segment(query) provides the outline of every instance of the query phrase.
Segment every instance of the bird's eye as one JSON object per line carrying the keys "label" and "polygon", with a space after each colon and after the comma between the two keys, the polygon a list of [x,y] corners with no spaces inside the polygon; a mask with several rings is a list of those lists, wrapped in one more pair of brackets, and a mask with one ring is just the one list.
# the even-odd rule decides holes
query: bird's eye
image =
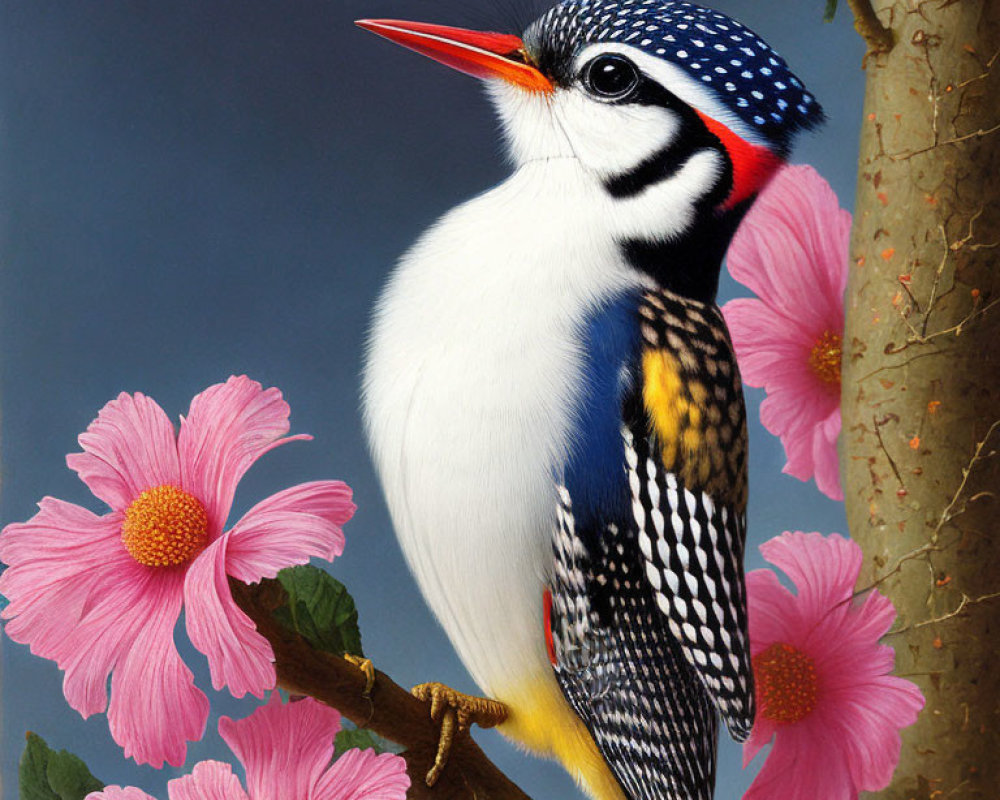
{"label": "bird's eye", "polygon": [[638,85],[640,78],[638,70],[632,62],[623,56],[615,54],[599,56],[588,63],[583,72],[583,84],[592,94],[605,99],[621,99],[632,93]]}

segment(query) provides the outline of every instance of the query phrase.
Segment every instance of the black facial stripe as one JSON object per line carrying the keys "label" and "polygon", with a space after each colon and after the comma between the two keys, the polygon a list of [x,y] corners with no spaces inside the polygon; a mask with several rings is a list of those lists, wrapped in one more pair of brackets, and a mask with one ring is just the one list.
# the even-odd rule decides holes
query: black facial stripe
{"label": "black facial stripe", "polygon": [[709,303],[714,301],[717,292],[722,260],[734,233],[754,198],[749,198],[733,208],[725,211],[719,211],[713,206],[703,206],[698,209],[694,223],[678,239],[654,241],[631,239],[620,242],[621,251],[629,264],[636,269],[651,276],[663,288],[683,296]]}
{"label": "black facial stripe", "polygon": [[727,152],[719,139],[709,131],[693,109],[659,84],[644,77],[641,86],[624,102],[664,108],[680,118],[680,128],[670,143],[629,171],[604,180],[604,185],[609,194],[616,198],[624,198],[636,196],[653,184],[672,178],[697,151],[713,148],[722,154],[724,166],[723,173],[710,193],[700,201],[704,203],[718,204],[728,195],[733,183],[732,166]]}

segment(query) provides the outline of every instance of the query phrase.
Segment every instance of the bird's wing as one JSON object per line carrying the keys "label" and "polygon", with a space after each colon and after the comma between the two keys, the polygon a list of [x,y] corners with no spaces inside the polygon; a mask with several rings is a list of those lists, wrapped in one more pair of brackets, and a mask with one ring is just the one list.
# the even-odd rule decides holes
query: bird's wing
{"label": "bird's wing", "polygon": [[619,468],[605,492],[594,492],[591,476],[581,479],[578,473],[587,463],[586,452],[560,484],[557,523],[553,539],[555,569],[546,603],[551,636],[549,650],[560,686],[593,735],[604,756],[631,798],[710,799],[714,782],[716,731],[715,705],[736,739],[747,737],[754,715],[752,675],[749,660],[742,561],[745,529],[746,477],[746,432],[742,392],[730,343],[718,309],[659,292],[645,294],[639,303],[638,342],[628,363],[618,416]]}
{"label": "bird's wing", "polygon": [[646,293],[640,306],[642,346],[635,393],[627,399],[623,428],[629,489],[644,575],[674,638],[708,692],[734,738],[741,741],[749,735],[754,719],[754,693],[747,629],[743,561],[746,531],[747,476],[746,471],[747,442],[745,408],[738,369],[726,327],[719,308],[682,300],[666,293]]}

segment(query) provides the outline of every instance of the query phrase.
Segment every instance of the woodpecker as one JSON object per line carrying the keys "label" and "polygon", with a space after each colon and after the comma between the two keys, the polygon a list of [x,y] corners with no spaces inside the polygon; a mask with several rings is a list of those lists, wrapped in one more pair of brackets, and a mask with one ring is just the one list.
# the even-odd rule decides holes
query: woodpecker
{"label": "woodpecker", "polygon": [[[741,219],[771,175],[786,160],[794,134],[821,121],[822,109],[779,55],[746,26],[709,8],[669,0],[564,0],[517,36],[394,20],[361,20],[358,25],[483,80],[500,117],[514,172],[497,186],[448,212],[403,255],[377,305],[364,371],[363,402],[366,430],[399,541],[421,590],[480,689],[507,708],[499,730],[532,752],[555,756],[597,800],[711,800],[719,716],[737,741],[747,738],[754,718],[754,691],[747,633],[743,565],[747,495],[747,445],[742,387],[730,340],[715,299],[723,256]],[[445,701],[480,710],[473,699],[446,692]]]}

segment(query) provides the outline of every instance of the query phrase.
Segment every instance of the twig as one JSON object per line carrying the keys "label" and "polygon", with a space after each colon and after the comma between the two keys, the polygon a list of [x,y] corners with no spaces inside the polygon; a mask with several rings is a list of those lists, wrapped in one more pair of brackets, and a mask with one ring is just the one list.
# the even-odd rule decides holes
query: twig
{"label": "twig", "polygon": [[906,626],[897,630],[889,631],[886,636],[898,635],[899,634],[931,625],[943,622],[958,616],[968,607],[993,599],[1000,598],[1000,592],[996,592],[972,598],[963,593],[962,598],[958,606],[952,611],[944,615]]}
{"label": "twig", "polygon": [[1000,50],[997,50],[988,61],[985,66],[982,73],[979,75],[961,82],[955,87],[960,89],[968,86],[977,81],[985,79],[990,75],[992,68],[1000,55]]}
{"label": "twig", "polygon": [[996,420],[990,427],[984,437],[977,445],[970,461],[962,471],[963,476],[958,488],[948,504],[943,511],[931,535],[931,542],[936,543],[943,528],[953,517],[952,510],[961,498],[974,467],[981,458],[982,451],[994,432],[1000,425],[1000,420]]}
{"label": "twig", "polygon": [[873,417],[873,423],[875,431],[880,447],[888,460],[889,464],[897,479],[901,488],[906,489],[900,473],[894,460],[887,449],[880,431],[880,423],[874,415]]}
{"label": "twig", "polygon": [[856,29],[868,45],[869,53],[883,53],[888,52],[894,47],[894,37],[892,31],[885,27],[878,18],[869,0],[848,0],[848,4],[854,15]]}
{"label": "twig", "polygon": [[852,594],[851,599],[855,599],[878,587],[886,580],[899,572],[904,564],[911,560],[918,558],[932,552],[944,549],[930,544],[924,544],[899,558],[893,568],[869,585],[862,588],[858,589]]}
{"label": "twig", "polygon": [[943,223],[939,228],[944,247],[944,253],[935,275],[921,329],[920,338],[925,339],[927,335],[927,330],[931,315],[934,309],[934,305],[941,278],[948,261],[949,255],[953,248],[950,246],[946,232]]}
{"label": "twig", "polygon": [[439,741],[439,728],[431,719],[428,705],[399,686],[383,673],[378,671],[369,699],[363,696],[366,681],[364,672],[344,659],[315,649],[299,635],[283,627],[272,618],[272,611],[284,602],[283,589],[273,580],[250,586],[230,579],[230,588],[237,605],[253,620],[258,630],[272,644],[279,685],[290,692],[311,696],[337,709],[354,723],[403,746],[411,783],[408,797],[414,800],[449,800],[463,798],[479,800],[531,800],[492,763],[466,732],[456,735],[447,766],[434,788],[426,787],[425,777],[434,760]]}
{"label": "twig", "polygon": [[925,147],[903,153],[891,154],[887,154],[890,159],[894,161],[905,160],[930,151],[941,146],[958,144],[972,139],[984,137],[1000,131],[1000,123],[990,128],[977,130],[962,136],[944,140],[937,141]]}
{"label": "twig", "polygon": [[961,334],[966,325],[985,314],[1000,303],[1000,298],[997,298],[977,310],[973,310],[960,322],[948,328],[925,335],[920,334],[908,322],[904,315],[903,320],[911,332],[911,336],[901,345],[889,347],[885,351],[885,355],[895,355],[904,351],[914,345],[925,345],[942,336],[953,334],[957,336]]}

